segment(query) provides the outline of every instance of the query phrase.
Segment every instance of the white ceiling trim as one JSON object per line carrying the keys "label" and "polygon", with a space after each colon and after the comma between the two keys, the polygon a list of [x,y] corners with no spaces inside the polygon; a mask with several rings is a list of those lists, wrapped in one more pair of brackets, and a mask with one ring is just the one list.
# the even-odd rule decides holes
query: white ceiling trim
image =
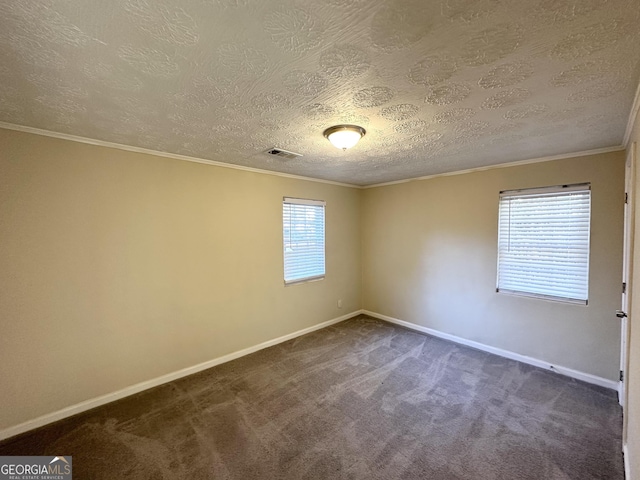
{"label": "white ceiling trim", "polygon": [[328,184],[352,188],[362,188],[361,186],[321,179],[249,167],[183,155],[164,152],[89,138],[62,133],[4,122],[0,122],[0,128],[28,133],[93,145],[138,153],[153,155],[167,158],[204,164],[250,172],[282,177],[287,178]]}
{"label": "white ceiling trim", "polygon": [[640,110],[640,84],[639,82],[636,92],[633,104],[630,112],[626,129],[625,134],[623,140],[623,145],[628,148],[629,142],[633,127],[638,115],[638,111]]}
{"label": "white ceiling trim", "polygon": [[625,145],[617,145],[619,146],[608,147],[584,151],[537,158],[523,160],[489,166],[478,167],[469,169],[443,173],[420,177],[376,184],[360,187],[364,189],[374,188],[430,179],[440,177],[458,175],[495,169],[531,164],[564,159],[601,154],[625,150]]}
{"label": "white ceiling trim", "polygon": [[184,161],[192,162],[274,176],[334,185],[358,189],[368,189],[417,181],[446,176],[458,175],[501,168],[579,157],[621,151],[626,149],[625,145],[621,145],[591,150],[523,160],[494,165],[449,172],[370,185],[362,186],[278,172],[242,166],[193,157],[175,154],[99,140],[8,123],[0,121],[0,128],[66,140],[80,143],[157,156]]}

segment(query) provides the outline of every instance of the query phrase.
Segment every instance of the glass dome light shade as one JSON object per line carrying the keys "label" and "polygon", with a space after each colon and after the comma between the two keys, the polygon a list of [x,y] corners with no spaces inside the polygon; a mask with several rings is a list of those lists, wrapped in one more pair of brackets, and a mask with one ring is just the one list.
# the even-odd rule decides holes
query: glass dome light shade
{"label": "glass dome light shade", "polygon": [[356,145],[366,132],[362,127],[351,125],[338,125],[325,130],[324,135],[335,147],[344,150],[351,148]]}

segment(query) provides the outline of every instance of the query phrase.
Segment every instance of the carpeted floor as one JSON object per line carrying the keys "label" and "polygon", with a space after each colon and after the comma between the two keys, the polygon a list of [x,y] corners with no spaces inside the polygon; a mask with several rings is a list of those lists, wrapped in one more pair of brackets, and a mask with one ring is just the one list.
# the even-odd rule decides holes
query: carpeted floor
{"label": "carpeted floor", "polygon": [[124,479],[443,479],[624,479],[621,451],[621,412],[614,392],[536,368],[361,316],[174,382],[153,389],[1,443],[0,455],[73,455],[74,479]]}

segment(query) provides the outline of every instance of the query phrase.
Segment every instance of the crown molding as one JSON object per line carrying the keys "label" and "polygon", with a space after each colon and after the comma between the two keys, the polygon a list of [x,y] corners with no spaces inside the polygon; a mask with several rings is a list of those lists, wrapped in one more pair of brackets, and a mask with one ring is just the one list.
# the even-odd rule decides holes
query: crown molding
{"label": "crown molding", "polygon": [[364,186],[359,188],[367,189],[394,185],[416,181],[426,180],[434,178],[466,174],[476,172],[531,164],[572,158],[613,152],[625,150],[625,146],[619,144],[618,146],[608,147],[564,154],[523,160],[487,166],[477,167],[469,169],[448,172],[425,176],[382,183]]}
{"label": "crown molding", "polygon": [[623,139],[623,145],[628,149],[631,134],[640,109],[640,82],[637,88],[631,110],[629,114],[627,125]]}
{"label": "crown molding", "polygon": [[[393,185],[447,176],[457,175],[508,167],[593,155],[625,150],[626,142],[622,145],[584,151],[523,160],[456,171],[448,172],[369,185],[361,185],[351,184],[261,169],[177,154],[170,153],[94,139],[4,122],[0,122],[0,128],[28,133],[81,143],[93,145],[173,159],[262,174],[312,182],[327,184],[356,189],[367,189]],[[633,124],[632,120],[640,107],[639,88],[630,117],[630,121],[625,138],[629,135]]]}
{"label": "crown molding", "polygon": [[60,139],[86,144],[151,155],[167,158],[185,161],[250,172],[293,179],[333,185],[344,187],[360,189],[362,186],[333,181],[280,172],[261,169],[194,157],[183,155],[170,153],[94,139],[20,125],[3,122],[0,122],[0,128],[28,133]]}

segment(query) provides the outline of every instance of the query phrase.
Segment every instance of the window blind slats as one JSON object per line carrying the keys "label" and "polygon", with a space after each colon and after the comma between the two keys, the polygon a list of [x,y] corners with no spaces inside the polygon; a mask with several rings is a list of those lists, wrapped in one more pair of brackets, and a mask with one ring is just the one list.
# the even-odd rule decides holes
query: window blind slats
{"label": "window blind slats", "polygon": [[498,290],[586,302],[588,294],[590,208],[590,190],[587,186],[582,189],[547,191],[543,194],[521,192],[501,194],[499,209],[498,259]]}
{"label": "window blind slats", "polygon": [[325,273],[325,209],[324,202],[302,199],[285,198],[283,202],[284,277],[286,284],[323,277]]}

